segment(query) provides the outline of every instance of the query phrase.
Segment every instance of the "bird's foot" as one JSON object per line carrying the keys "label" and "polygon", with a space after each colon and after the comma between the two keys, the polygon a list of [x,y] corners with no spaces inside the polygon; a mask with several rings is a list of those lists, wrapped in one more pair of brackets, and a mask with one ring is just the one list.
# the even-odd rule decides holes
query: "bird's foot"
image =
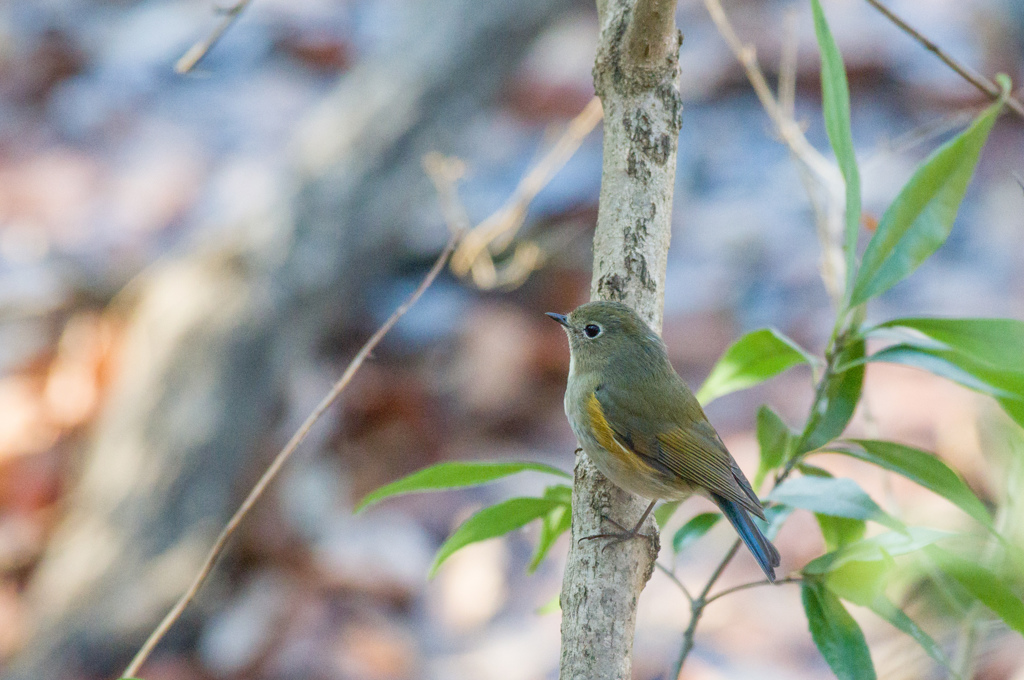
{"label": "bird's foot", "polygon": [[600,533],[580,538],[578,542],[597,539],[607,539],[608,542],[602,547],[602,552],[612,547],[629,540],[637,538],[641,538],[653,541],[657,541],[657,536],[653,536],[639,531],[647,515],[646,513],[637,525],[631,529],[627,529],[606,515],[602,515],[602,519],[617,528],[620,531],[614,532]]}

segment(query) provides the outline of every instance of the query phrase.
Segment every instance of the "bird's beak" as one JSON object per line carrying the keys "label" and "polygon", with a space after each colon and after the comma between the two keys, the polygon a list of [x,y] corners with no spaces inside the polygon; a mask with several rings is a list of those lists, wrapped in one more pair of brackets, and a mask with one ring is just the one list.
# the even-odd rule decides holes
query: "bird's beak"
{"label": "bird's beak", "polygon": [[571,328],[566,315],[563,314],[553,313],[550,312],[545,314],[563,326],[568,329]]}

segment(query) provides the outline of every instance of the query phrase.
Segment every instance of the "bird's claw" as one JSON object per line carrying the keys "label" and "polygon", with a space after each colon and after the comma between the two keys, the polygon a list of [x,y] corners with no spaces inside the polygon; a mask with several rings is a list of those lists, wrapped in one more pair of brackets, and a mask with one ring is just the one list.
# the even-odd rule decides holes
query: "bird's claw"
{"label": "bird's claw", "polygon": [[578,542],[603,538],[608,539],[608,543],[602,548],[602,552],[612,547],[629,540],[636,538],[643,538],[649,540],[657,540],[657,537],[640,532],[638,527],[631,529],[627,529],[614,520],[603,514],[602,519],[617,528],[620,531],[614,532],[596,534],[580,538]]}

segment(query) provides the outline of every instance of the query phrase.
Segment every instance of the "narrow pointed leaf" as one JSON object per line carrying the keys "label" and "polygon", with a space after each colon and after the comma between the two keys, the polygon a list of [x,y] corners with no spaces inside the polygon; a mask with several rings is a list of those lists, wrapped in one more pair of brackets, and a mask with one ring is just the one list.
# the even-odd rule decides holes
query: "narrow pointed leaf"
{"label": "narrow pointed leaf", "polygon": [[[821,447],[841,435],[852,416],[860,399],[863,385],[864,367],[856,363],[863,358],[865,353],[865,342],[861,340],[850,343],[845,349],[838,362],[840,369],[827,376],[822,399],[818,400],[809,418],[803,434],[796,446],[796,453],[803,453]],[[852,366],[843,370],[842,365]]]}
{"label": "narrow pointed leaf", "polygon": [[856,252],[861,214],[860,179],[852,137],[849,86],[841,54],[830,30],[819,0],[812,0],[815,31],[821,57],[821,80],[823,111],[827,134],[845,183],[846,195],[845,213],[844,250],[847,274],[846,279],[846,290],[848,294],[856,271]]}
{"label": "narrow pointed leaf", "polygon": [[801,472],[803,475],[812,477],[833,478],[835,475],[823,468],[807,463],[801,463],[797,465],[797,470]]}
{"label": "narrow pointed leaf", "polygon": [[694,517],[676,532],[672,540],[673,551],[677,554],[706,534],[722,517],[721,513],[713,512],[699,514]]}
{"label": "narrow pointed leaf", "polygon": [[960,678],[953,671],[948,658],[943,651],[940,645],[915,622],[893,603],[884,596],[880,596],[868,606],[874,613],[898,629],[914,639],[930,657],[951,673],[953,678]]}
{"label": "narrow pointed leaf", "polygon": [[1015,319],[993,318],[900,318],[884,323],[867,332],[871,336],[876,329],[909,328],[949,348],[995,368],[1007,369],[1018,372],[1024,372],[1024,322]]}
{"label": "narrow pointed leaf", "polygon": [[928,555],[941,568],[943,572],[961,585],[973,596],[983,603],[996,614],[1011,628],[1024,635],[1024,603],[1019,595],[1013,590],[995,573],[979,564],[956,556],[949,552],[933,547],[928,549]]}
{"label": "narrow pointed leaf", "polygon": [[1013,392],[1004,390],[978,376],[973,372],[964,367],[970,363],[965,357],[949,351],[904,344],[899,344],[880,350],[865,360],[872,362],[896,363],[921,369],[955,382],[973,390],[996,397],[1012,398],[1016,396]]}
{"label": "narrow pointed leaf", "polygon": [[931,154],[917,170],[884,214],[864,253],[852,294],[851,307],[860,304],[884,292],[911,273],[946,241],[984,145],[1007,96],[1009,83],[1004,79],[1002,97],[979,116],[969,128]]}
{"label": "narrow pointed leaf", "polygon": [[954,350],[940,350],[903,344],[880,350],[871,356],[867,360],[904,364],[925,370],[958,383],[968,388],[994,397],[1013,420],[1024,428],[1024,373],[996,368]]}
{"label": "narrow pointed leaf", "polygon": [[759,410],[757,416],[757,438],[760,450],[759,466],[754,478],[753,485],[755,490],[760,488],[767,473],[781,466],[788,458],[794,444],[794,436],[792,432],[779,416],[767,406],[762,406]]}
{"label": "narrow pointed leaf", "polygon": [[379,488],[366,496],[357,504],[354,512],[360,512],[369,506],[389,497],[417,492],[432,491],[480,485],[514,474],[525,471],[536,471],[567,478],[571,477],[568,473],[545,464],[524,462],[445,462],[420,470],[394,482]]}
{"label": "narrow pointed leaf", "polygon": [[838,680],[875,680],[876,675],[864,635],[855,620],[851,617],[837,597],[820,581],[807,578],[802,584],[802,600],[812,639]]}
{"label": "narrow pointed leaf", "polygon": [[911,527],[904,531],[896,531],[888,532],[858,541],[836,551],[825,554],[808,563],[801,571],[806,574],[815,575],[826,574],[850,562],[887,560],[894,557],[915,552],[955,534],[948,532],[920,527]]}
{"label": "narrow pointed leaf", "polygon": [[917,483],[952,502],[973,518],[987,527],[993,526],[991,516],[984,505],[956,472],[937,457],[921,450],[887,441],[867,440],[851,440],[855,447],[837,447],[834,452],[862,460],[897,473]]}
{"label": "narrow pointed leaf", "polygon": [[528,573],[533,573],[546,556],[557,539],[571,527],[571,487],[564,485],[559,485],[546,488],[543,498],[557,501],[562,504],[554,508],[542,517],[541,531],[537,547],[528,569]]}
{"label": "narrow pointed leaf", "polygon": [[822,514],[861,520],[871,520],[897,530],[904,530],[902,523],[886,513],[851,479],[837,478],[799,477],[788,479],[773,490],[768,498],[776,502]]}
{"label": "narrow pointed leaf", "polygon": [[445,560],[458,550],[470,544],[501,536],[544,516],[554,509],[565,506],[560,501],[535,497],[518,497],[483,509],[461,524],[440,548],[430,569],[429,575],[431,579]]}
{"label": "narrow pointed leaf", "polygon": [[800,363],[813,364],[818,360],[793,341],[774,329],[765,328],[749,332],[729,347],[716,364],[696,395],[701,404],[705,405],[724,395],[756,385]]}

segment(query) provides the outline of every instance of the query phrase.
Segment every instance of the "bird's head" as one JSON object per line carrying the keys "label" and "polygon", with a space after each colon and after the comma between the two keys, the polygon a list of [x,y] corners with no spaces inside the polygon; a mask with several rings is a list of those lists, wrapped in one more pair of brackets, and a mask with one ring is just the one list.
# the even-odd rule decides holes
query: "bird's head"
{"label": "bird's head", "polygon": [[581,305],[567,315],[547,312],[548,316],[562,325],[569,339],[570,349],[575,370],[587,371],[630,360],[646,360],[664,357],[664,346],[660,338],[633,309],[622,303],[610,301],[597,301]]}

